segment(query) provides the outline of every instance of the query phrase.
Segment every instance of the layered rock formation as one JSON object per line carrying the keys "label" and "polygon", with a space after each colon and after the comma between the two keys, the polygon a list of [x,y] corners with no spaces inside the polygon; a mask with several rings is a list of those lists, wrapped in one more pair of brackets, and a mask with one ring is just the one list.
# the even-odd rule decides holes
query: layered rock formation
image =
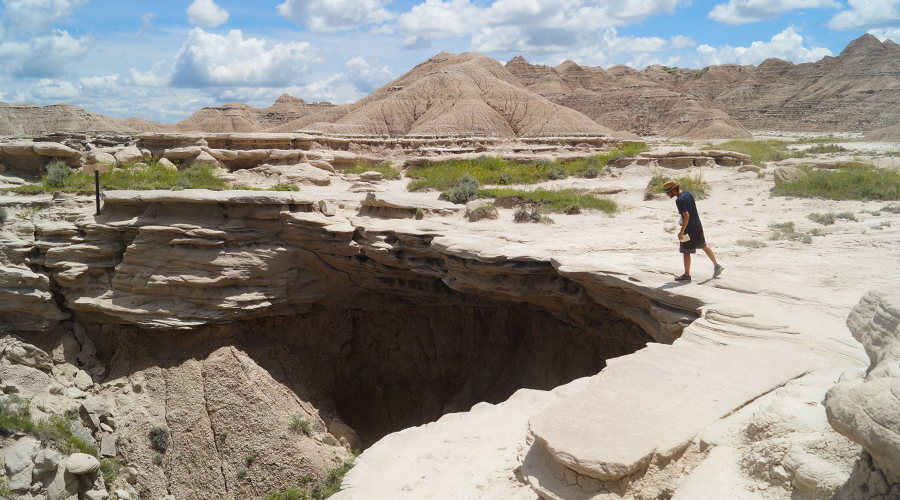
{"label": "layered rock formation", "polygon": [[177,124],[178,129],[186,132],[197,131],[226,133],[231,132],[257,132],[278,126],[335,106],[328,102],[308,103],[302,99],[283,94],[268,108],[258,109],[239,102],[230,103],[215,107],[205,107]]}
{"label": "layered rock formation", "polygon": [[331,134],[488,137],[517,138],[580,135],[608,136],[613,132],[571,109],[552,103],[528,90],[509,72],[495,60],[475,53],[453,54],[444,52],[418,65],[411,71],[389,83],[359,101],[305,117],[271,129],[275,131],[318,130]]}
{"label": "layered rock formation", "polygon": [[[863,446],[865,451],[855,477],[854,485],[861,491],[870,490],[873,495],[900,496],[900,423],[897,418],[900,413],[900,372],[897,367],[900,356],[900,298],[895,291],[870,290],[847,319],[847,324],[856,339],[862,343],[871,362],[864,376],[844,379],[830,390],[825,401],[829,422],[842,434]],[[861,494],[848,494],[844,498],[866,498]]]}
{"label": "layered rock formation", "polygon": [[0,135],[26,136],[57,132],[94,133],[117,133],[130,132],[135,133],[153,131],[162,132],[169,131],[174,132],[179,130],[176,126],[169,124],[162,124],[135,117],[124,119],[118,119],[91,112],[82,108],[64,103],[45,106],[26,104],[10,104],[0,101]]}
{"label": "layered rock formation", "polygon": [[768,59],[758,66],[721,65],[699,69],[671,68],[654,65],[639,71],[622,65],[607,69],[580,66],[569,60],[554,68],[528,64],[521,56],[509,61],[506,66],[529,89],[555,102],[578,110],[605,126],[644,135],[684,136],[697,139],[750,137],[746,129],[825,132],[868,131],[895,126],[900,116],[897,97],[900,92],[900,46],[889,39],[882,43],[874,35],[866,34],[848,45],[838,57],[826,57],[814,63],[795,64],[777,59]]}

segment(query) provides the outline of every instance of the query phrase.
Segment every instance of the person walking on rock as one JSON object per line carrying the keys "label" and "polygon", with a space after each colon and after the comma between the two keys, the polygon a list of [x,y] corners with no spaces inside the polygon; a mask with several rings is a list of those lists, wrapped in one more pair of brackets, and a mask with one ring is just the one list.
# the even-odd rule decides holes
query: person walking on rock
{"label": "person walking on rock", "polygon": [[681,229],[678,234],[680,245],[680,251],[683,255],[684,265],[684,275],[675,278],[675,281],[691,281],[690,269],[691,263],[691,254],[696,253],[696,249],[702,249],[714,265],[713,277],[718,277],[724,269],[717,261],[714,252],[706,244],[703,229],[692,194],[688,191],[681,191],[679,183],[673,179],[664,183],[663,188],[669,198],[675,197],[677,210],[682,219]]}

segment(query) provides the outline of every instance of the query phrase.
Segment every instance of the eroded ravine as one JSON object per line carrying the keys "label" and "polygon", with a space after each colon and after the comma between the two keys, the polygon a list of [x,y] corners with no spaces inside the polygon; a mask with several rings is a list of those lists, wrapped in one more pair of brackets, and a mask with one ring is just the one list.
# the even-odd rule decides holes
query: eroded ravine
{"label": "eroded ravine", "polygon": [[[604,369],[606,360],[634,352],[650,342],[671,343],[697,315],[691,298],[674,304],[619,277],[593,275],[582,280],[561,274],[547,258],[500,256],[470,240],[457,240],[429,223],[384,218],[392,208],[379,206],[379,216],[328,217],[315,211],[313,202],[289,193],[118,193],[111,192],[101,216],[74,217],[74,207],[47,214],[33,229],[34,241],[17,241],[9,271],[21,273],[22,300],[36,301],[49,312],[39,318],[14,313],[30,306],[6,303],[2,318],[16,334],[50,352],[61,331],[81,328],[92,338],[105,372],[93,378],[121,408],[140,408],[119,419],[120,430],[128,428],[137,437],[122,439],[119,456],[140,470],[138,484],[151,495],[170,492],[180,498],[199,498],[223,490],[236,497],[263,493],[274,484],[289,485],[325,466],[283,456],[322,453],[287,430],[285,423],[293,414],[309,416],[323,440],[333,425],[349,425],[360,438],[350,446],[367,446],[388,433],[432,421],[484,401],[499,404],[520,388],[549,389]],[[156,423],[165,423],[173,433],[173,451],[159,467],[140,434]],[[235,480],[234,471],[250,455],[279,472],[266,471],[267,484]],[[127,392],[136,379],[143,393]]]}

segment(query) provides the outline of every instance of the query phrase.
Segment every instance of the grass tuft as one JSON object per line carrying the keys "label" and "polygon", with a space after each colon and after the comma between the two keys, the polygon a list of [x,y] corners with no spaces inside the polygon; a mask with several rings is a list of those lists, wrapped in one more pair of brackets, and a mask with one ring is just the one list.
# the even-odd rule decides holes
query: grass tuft
{"label": "grass tuft", "polygon": [[779,196],[792,196],[808,198],[818,197],[835,200],[900,200],[900,172],[891,169],[873,168],[840,168],[836,170],[813,170],[807,169],[807,178],[793,182],[785,183],[772,189],[772,194]]}
{"label": "grass tuft", "polygon": [[168,439],[169,437],[167,428],[163,426],[152,426],[149,432],[149,436],[152,448],[161,453],[165,453],[168,447]]}
{"label": "grass tuft", "polygon": [[[192,188],[218,190],[228,189],[226,183],[218,174],[217,167],[209,164],[196,164],[185,170],[172,170],[154,160],[140,165],[136,163],[119,164],[108,173],[100,174],[101,190],[119,190],[188,189]],[[59,161],[48,165],[47,171],[39,183],[19,186],[10,190],[21,194],[36,194],[44,192],[58,192],[93,193],[95,186],[95,174],[88,174],[72,169]]]}
{"label": "grass tuft", "polygon": [[445,191],[453,187],[461,176],[467,173],[476,179],[480,185],[533,184],[555,179],[563,179],[570,176],[593,177],[600,175],[610,161],[622,157],[634,156],[646,149],[642,143],[627,143],[619,148],[587,158],[563,163],[556,163],[545,160],[538,160],[529,164],[520,164],[497,157],[482,155],[470,160],[454,160],[410,170],[405,175],[412,180],[407,187],[408,191],[417,191],[427,189],[436,189]]}
{"label": "grass tuft", "polygon": [[758,248],[767,247],[766,243],[756,240],[744,239],[740,239],[736,241],[736,245],[752,248]]}
{"label": "grass tuft", "polygon": [[538,204],[544,209],[551,212],[564,212],[569,206],[578,205],[584,209],[593,209],[600,210],[610,215],[615,214],[619,209],[618,204],[613,200],[607,197],[598,197],[583,189],[568,188],[566,189],[550,190],[539,188],[532,191],[501,188],[492,188],[479,190],[479,196],[500,198],[507,197],[515,197]]}
{"label": "grass tuft", "polygon": [[296,432],[301,433],[307,436],[312,436],[312,426],[311,422],[307,419],[294,415],[290,419],[289,427],[292,431]]}
{"label": "grass tuft", "polygon": [[[676,179],[680,185],[681,191],[689,191],[695,199],[700,200],[704,199],[708,196],[710,188],[702,179],[702,172],[695,175],[686,175]],[[672,179],[666,176],[660,171],[653,174],[648,184],[646,192],[656,194],[665,193],[663,186],[665,182]]]}

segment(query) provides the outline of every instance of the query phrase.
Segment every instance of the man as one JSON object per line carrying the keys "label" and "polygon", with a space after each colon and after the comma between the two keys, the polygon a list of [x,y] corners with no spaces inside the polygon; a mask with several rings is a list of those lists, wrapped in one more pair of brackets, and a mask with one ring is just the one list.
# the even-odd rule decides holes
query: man
{"label": "man", "polygon": [[696,207],[695,200],[689,191],[680,191],[680,184],[674,180],[665,181],[663,186],[669,198],[676,197],[676,206],[682,218],[682,224],[678,236],[680,244],[680,251],[683,255],[684,265],[684,275],[675,278],[675,281],[681,281],[690,282],[691,254],[695,253],[697,249],[702,249],[714,264],[713,278],[719,276],[724,270],[723,266],[719,265],[713,252],[706,244],[702,226]]}

